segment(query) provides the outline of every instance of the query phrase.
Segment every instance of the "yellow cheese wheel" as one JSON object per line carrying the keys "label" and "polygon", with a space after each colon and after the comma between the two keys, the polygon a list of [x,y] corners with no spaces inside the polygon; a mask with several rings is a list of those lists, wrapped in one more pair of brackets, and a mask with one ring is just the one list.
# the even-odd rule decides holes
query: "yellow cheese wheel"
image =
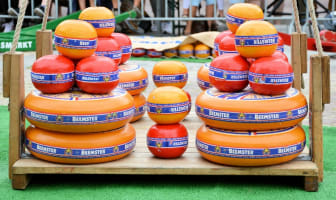
{"label": "yellow cheese wheel", "polygon": [[134,115],[131,120],[131,122],[134,122],[138,120],[145,114],[146,110],[146,98],[143,94],[133,95],[134,101],[135,111]]}
{"label": "yellow cheese wheel", "polygon": [[166,86],[175,86],[181,88],[182,88],[186,85],[188,78],[188,73],[187,68],[184,63],[183,63],[179,61],[160,61],[154,65],[152,72],[153,80],[154,82],[157,87]]}
{"label": "yellow cheese wheel", "polygon": [[297,126],[271,131],[231,131],[213,128],[203,125],[198,130],[196,138],[196,146],[201,155],[206,159],[213,162],[227,165],[238,166],[263,166],[283,163],[291,160],[297,157],[303,150],[305,146],[305,135],[304,131],[301,127]]}
{"label": "yellow cheese wheel", "polygon": [[181,45],[178,47],[179,55],[180,57],[184,58],[188,58],[193,56],[194,54],[194,46],[191,44],[184,44],[186,45]]}
{"label": "yellow cheese wheel", "polygon": [[146,70],[142,67],[136,64],[123,64],[119,66],[119,84],[118,86],[128,91],[131,95],[135,95],[139,94],[147,88],[148,84],[148,75]]}
{"label": "yellow cheese wheel", "polygon": [[164,56],[169,58],[173,57],[177,57],[178,55],[178,49],[176,48],[170,48],[172,49],[168,49],[164,51]]}
{"label": "yellow cheese wheel", "polygon": [[202,92],[196,99],[196,111],[198,116],[208,125],[214,127],[232,130],[268,130],[284,128],[294,126],[304,119],[307,113],[307,103],[303,94],[297,90],[293,88],[290,89],[284,94],[274,96],[260,95],[255,93],[250,89],[235,93],[221,92],[214,88],[210,88]]}
{"label": "yellow cheese wheel", "polygon": [[101,95],[96,95],[75,91],[58,94],[44,94],[38,91],[31,92],[26,98],[24,102],[25,115],[27,120],[32,124],[39,128],[52,131],[57,131],[71,133],[96,132],[112,130],[123,126],[130,121],[134,113],[134,104],[132,96],[123,89],[117,88],[107,94]]}
{"label": "yellow cheese wheel", "polygon": [[206,63],[200,67],[197,74],[197,82],[200,88],[203,90],[213,87],[212,86],[210,82],[209,75],[209,63]]}
{"label": "yellow cheese wheel", "polygon": [[119,159],[124,157],[131,153],[135,146],[136,142],[135,138],[136,134],[135,129],[130,124],[126,124],[126,126],[115,130],[104,132],[78,134],[80,133],[65,133],[48,131],[30,126],[26,131],[26,140],[25,142],[26,146],[33,156],[43,160],[59,163],[76,164],[85,164],[106,162]]}
{"label": "yellow cheese wheel", "polygon": [[195,47],[195,57],[200,58],[202,59],[207,58],[210,56],[210,49],[207,45],[201,44],[197,44]]}

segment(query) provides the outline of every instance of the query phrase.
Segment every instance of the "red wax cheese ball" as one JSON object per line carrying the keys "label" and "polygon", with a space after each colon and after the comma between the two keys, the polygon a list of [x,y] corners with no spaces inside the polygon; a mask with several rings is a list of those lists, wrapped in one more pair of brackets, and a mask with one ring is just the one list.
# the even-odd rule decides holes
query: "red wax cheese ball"
{"label": "red wax cheese ball", "polygon": [[147,52],[147,56],[153,58],[160,58],[162,56],[162,52],[161,51],[157,51],[154,49],[148,49]]}
{"label": "red wax cheese ball", "polygon": [[210,83],[219,90],[225,92],[232,92],[241,90],[245,88],[248,84],[248,76],[249,64],[244,58],[237,54],[225,54],[215,58],[210,64],[209,75]]}
{"label": "red wax cheese ball", "polygon": [[117,65],[119,65],[121,61],[121,57],[122,53],[121,52],[121,48],[119,44],[118,44],[116,40],[110,37],[101,37],[99,38],[98,39],[98,45],[95,54],[98,56],[103,56],[111,58],[115,63]]}
{"label": "red wax cheese ball", "polygon": [[157,124],[152,126],[149,130],[147,134],[147,146],[151,153],[155,156],[161,158],[175,158],[179,157],[186,151],[188,144],[188,133],[186,128],[182,124],[160,125]]}
{"label": "red wax cheese ball", "polygon": [[115,39],[115,40],[119,45],[121,48],[122,54],[120,64],[122,64],[126,62],[131,56],[132,52],[132,44],[131,40],[127,35],[120,33],[113,33],[112,32],[111,37]]}
{"label": "red wax cheese ball", "polygon": [[146,55],[146,49],[140,48],[136,48],[132,50],[132,56],[137,57],[141,57],[145,55]]}
{"label": "red wax cheese ball", "polygon": [[235,46],[235,39],[233,34],[229,35],[228,35],[224,37],[223,37],[219,44],[218,51],[218,55],[222,55],[224,54],[231,53],[238,54],[238,53]]}
{"label": "red wax cheese ball", "polygon": [[75,67],[73,62],[69,59],[61,55],[47,55],[42,57],[35,61],[32,67],[31,77],[33,85],[39,90],[44,93],[60,93],[68,91],[72,87],[74,83],[74,73]]}
{"label": "red wax cheese ball", "polygon": [[188,72],[186,67],[184,63],[177,61],[161,61],[157,63],[154,65],[152,73],[154,83],[157,87],[166,86],[175,86],[181,88],[182,88],[186,85],[188,78]]}
{"label": "red wax cheese ball", "polygon": [[278,36],[278,46],[276,50],[282,52],[284,52],[284,41],[281,36]]}
{"label": "red wax cheese ball", "polygon": [[254,92],[265,95],[277,95],[285,93],[291,86],[293,79],[293,71],[292,67],[289,63],[282,59],[271,57],[266,57],[264,58],[259,58],[251,65],[249,73],[249,81],[250,85]]}
{"label": "red wax cheese ball", "polygon": [[220,41],[226,36],[230,36],[231,34],[234,38],[234,34],[231,31],[227,30],[228,31],[224,31],[217,35],[214,41],[214,52],[217,57],[219,54],[219,47]]}
{"label": "red wax cheese ball", "polygon": [[288,62],[288,58],[285,53],[284,53],[280,51],[275,51],[272,55],[271,57],[278,58],[282,59]]}
{"label": "red wax cheese ball", "polygon": [[88,93],[98,94],[102,94],[107,93],[113,90],[118,85],[119,81],[119,72],[118,67],[113,60],[107,57],[99,56],[93,56],[83,59],[77,64],[75,74],[76,72],[76,82],[78,87],[82,90]]}

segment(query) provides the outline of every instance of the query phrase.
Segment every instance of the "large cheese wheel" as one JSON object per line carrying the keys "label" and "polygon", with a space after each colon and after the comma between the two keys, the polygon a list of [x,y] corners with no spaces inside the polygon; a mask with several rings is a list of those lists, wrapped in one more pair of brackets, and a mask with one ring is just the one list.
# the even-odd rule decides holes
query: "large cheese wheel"
{"label": "large cheese wheel", "polygon": [[199,86],[202,90],[208,89],[208,88],[212,87],[212,86],[209,79],[209,65],[210,64],[206,63],[200,67],[197,73],[197,82]]}
{"label": "large cheese wheel", "polygon": [[135,136],[136,136],[135,130],[129,123],[126,126],[115,130],[105,132],[80,134],[76,133],[64,133],[48,131],[30,126],[26,132],[26,140],[25,142],[26,146],[32,155],[43,160],[59,163],[76,164],[102,163],[122,158],[131,153],[135,146],[136,142]]}
{"label": "large cheese wheel", "polygon": [[146,97],[142,94],[137,94],[139,95],[134,95],[133,97],[134,101],[135,111],[134,115],[131,120],[131,122],[134,122],[138,120],[145,114],[146,110]]}
{"label": "large cheese wheel", "polygon": [[284,128],[296,125],[298,123],[303,120],[307,113],[307,103],[304,95],[294,88],[289,89],[285,94],[274,96],[259,95],[250,90],[245,90],[235,93],[221,92],[214,88],[210,88],[199,95],[196,100],[196,111],[199,117],[208,125],[214,127],[232,130],[268,130]]}
{"label": "large cheese wheel", "polygon": [[52,131],[58,131],[70,133],[96,132],[112,130],[123,126],[130,121],[134,113],[134,104],[132,96],[123,89],[117,88],[107,94],[101,95],[93,95],[76,91],[58,94],[44,94],[38,91],[31,92],[26,98],[24,102],[25,116],[29,122],[39,128]]}
{"label": "large cheese wheel", "polygon": [[291,160],[297,157],[303,150],[305,146],[305,134],[303,129],[298,126],[278,130],[268,131],[258,131],[254,132],[248,131],[231,131],[213,128],[203,125],[198,130],[196,138],[196,146],[202,156],[206,159],[213,162],[227,165],[240,166],[263,166],[283,163]]}
{"label": "large cheese wheel", "polygon": [[131,95],[135,95],[139,94],[148,87],[148,75],[146,70],[142,67],[138,65],[134,64],[124,64],[119,66],[119,87],[120,87],[128,91]]}
{"label": "large cheese wheel", "polygon": [[188,73],[187,68],[184,63],[183,63],[179,61],[160,61],[155,64],[153,68],[152,73],[153,80],[155,84],[157,87],[166,86],[175,86],[181,88],[182,88],[186,85],[188,78]]}

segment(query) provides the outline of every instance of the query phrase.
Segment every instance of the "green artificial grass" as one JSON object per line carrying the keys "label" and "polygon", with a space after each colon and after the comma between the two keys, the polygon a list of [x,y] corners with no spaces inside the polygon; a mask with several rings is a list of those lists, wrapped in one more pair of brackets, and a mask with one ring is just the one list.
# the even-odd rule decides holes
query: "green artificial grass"
{"label": "green artificial grass", "polygon": [[20,191],[11,189],[11,183],[8,177],[8,133],[9,115],[6,106],[0,106],[0,195],[0,199],[30,199],[39,200],[92,199],[96,200],[107,199],[114,199],[121,200],[125,199],[148,200],[153,199],[157,200],[174,199],[199,199],[203,200],[212,199],[223,199],[230,200],[234,199],[245,200],[288,200],[286,199],[305,200],[315,199],[322,200],[329,200],[336,199],[336,159],[335,161],[336,150],[335,146],[336,140],[336,127],[324,127],[324,153],[325,175],[324,182],[320,184],[319,192],[305,192],[303,189],[303,179],[298,177],[267,177],[245,176],[241,177],[235,176],[145,176],[97,175],[34,175],[32,181],[26,190]]}

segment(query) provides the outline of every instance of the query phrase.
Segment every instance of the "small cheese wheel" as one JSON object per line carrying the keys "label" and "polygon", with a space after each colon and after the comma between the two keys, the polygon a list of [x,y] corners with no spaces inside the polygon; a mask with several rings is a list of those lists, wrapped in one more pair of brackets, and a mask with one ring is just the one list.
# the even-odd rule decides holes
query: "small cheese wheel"
{"label": "small cheese wheel", "polygon": [[213,48],[214,52],[213,57],[215,57],[219,55],[219,47],[220,41],[221,41],[223,37],[231,35],[234,37],[233,33],[229,30],[225,31],[224,31],[218,34],[215,39],[214,42],[214,50]]}
{"label": "small cheese wheel", "polygon": [[206,63],[200,67],[197,73],[197,82],[199,87],[203,90],[208,89],[208,88],[212,87],[212,86],[209,79],[209,65],[210,67],[209,63]]}
{"label": "small cheese wheel", "polygon": [[279,37],[278,46],[276,50],[282,52],[284,52],[284,41],[280,35]]}
{"label": "small cheese wheel", "polygon": [[112,32],[111,37],[115,39],[115,40],[119,45],[121,48],[122,53],[121,58],[120,64],[122,64],[126,62],[131,56],[132,52],[132,44],[131,40],[127,35],[120,33],[113,33]]}
{"label": "small cheese wheel", "polygon": [[88,7],[83,10],[80,14],[78,18],[87,22],[91,24],[96,30],[98,36],[101,37],[107,37],[111,35],[111,33],[113,33],[115,29],[115,18],[113,12],[109,9],[105,7]]}
{"label": "small cheese wheel", "polygon": [[278,164],[290,161],[298,156],[305,148],[305,134],[303,129],[298,126],[278,130],[258,131],[231,131],[213,128],[203,125],[202,125],[197,132],[196,139],[196,146],[202,157],[212,162],[234,166],[262,166]]}
{"label": "small cheese wheel", "polygon": [[207,58],[210,56],[210,49],[207,45],[201,44],[197,44],[195,47],[195,57],[200,58],[202,59]]}
{"label": "small cheese wheel", "polygon": [[75,67],[73,62],[69,59],[64,56],[60,55],[45,55],[36,60],[33,64],[31,72],[31,79],[33,84],[36,88],[44,93],[60,93],[68,91],[72,87],[74,83],[74,73]]}
{"label": "small cheese wheel", "polygon": [[31,126],[25,131],[26,139],[25,143],[27,148],[31,153],[34,156],[40,159],[56,163],[77,164],[101,163],[119,159],[124,157],[131,153],[135,146],[136,142],[135,138],[136,134],[135,130],[129,123],[126,126],[115,130],[104,132],[78,134],[80,133],[65,133],[48,131]]}
{"label": "small cheese wheel", "polygon": [[147,56],[153,58],[160,58],[162,56],[162,52],[161,51],[157,51],[154,49],[148,49],[147,52]]}
{"label": "small cheese wheel", "polygon": [[194,54],[194,46],[191,44],[184,44],[186,45],[181,45],[178,47],[179,55],[180,57],[184,58],[188,58],[193,56]]}
{"label": "small cheese wheel", "polygon": [[75,133],[96,132],[112,130],[123,126],[130,121],[134,113],[134,102],[132,96],[123,89],[117,88],[108,94],[100,95],[93,95],[76,91],[58,94],[44,94],[38,91],[31,92],[25,99],[24,104],[25,117],[29,122],[39,128],[52,131],[57,131],[71,133]]}
{"label": "small cheese wheel", "polygon": [[181,88],[183,88],[186,84],[188,80],[188,72],[186,67],[185,64],[179,61],[161,61],[159,62],[158,62],[154,65],[152,73],[153,79],[154,82],[157,87],[166,86],[175,86]]}
{"label": "small cheese wheel", "polygon": [[141,57],[146,55],[146,49],[140,48],[136,48],[132,50],[132,56],[137,57]]}
{"label": "small cheese wheel", "polygon": [[164,51],[164,56],[169,58],[176,57],[178,56],[178,52],[177,48],[170,48],[172,49],[168,49]]}
{"label": "small cheese wheel", "polygon": [[146,98],[143,94],[140,94],[132,96],[134,100],[135,112],[131,120],[131,122],[134,122],[138,120],[145,114],[146,110]]}
{"label": "small cheese wheel", "polygon": [[285,60],[287,62],[288,62],[288,58],[286,54],[280,51],[275,51],[272,55],[271,57],[275,58],[279,58]]}
{"label": "small cheese wheel", "polygon": [[190,102],[186,93],[182,89],[172,86],[162,86],[164,87],[159,87],[153,90],[149,95],[147,99],[147,112],[149,117],[154,121],[159,124],[172,124],[177,123],[181,121],[185,118],[189,111]]}
{"label": "small cheese wheel", "polygon": [[270,23],[266,21],[248,21],[241,25],[237,30],[235,37],[235,41],[236,49],[239,53],[241,55],[248,58],[254,58],[271,56],[276,50],[278,45],[278,34],[276,28]]}
{"label": "small cheese wheel", "polygon": [[124,64],[119,66],[119,84],[118,86],[128,91],[131,95],[135,95],[139,94],[147,88],[148,84],[148,75],[146,70],[142,67],[136,64]]}
{"label": "small cheese wheel", "polygon": [[235,39],[233,34],[229,35],[228,35],[222,38],[222,40],[220,40],[218,48],[218,55],[228,54],[229,53],[238,54],[238,53],[235,46]]}
{"label": "small cheese wheel", "polygon": [[116,40],[111,37],[99,37],[98,39],[98,43],[97,48],[95,52],[95,55],[99,56],[103,56],[111,58],[115,63],[117,65],[119,65],[121,61],[122,51],[120,46]]}
{"label": "small cheese wheel", "polygon": [[293,88],[289,89],[285,94],[273,96],[258,95],[251,90],[245,90],[241,92],[231,93],[225,92],[221,92],[214,88],[210,88],[202,92],[196,99],[196,112],[200,119],[202,119],[209,126],[231,130],[268,130],[284,128],[296,125],[303,120],[307,113],[307,102],[303,94]]}

